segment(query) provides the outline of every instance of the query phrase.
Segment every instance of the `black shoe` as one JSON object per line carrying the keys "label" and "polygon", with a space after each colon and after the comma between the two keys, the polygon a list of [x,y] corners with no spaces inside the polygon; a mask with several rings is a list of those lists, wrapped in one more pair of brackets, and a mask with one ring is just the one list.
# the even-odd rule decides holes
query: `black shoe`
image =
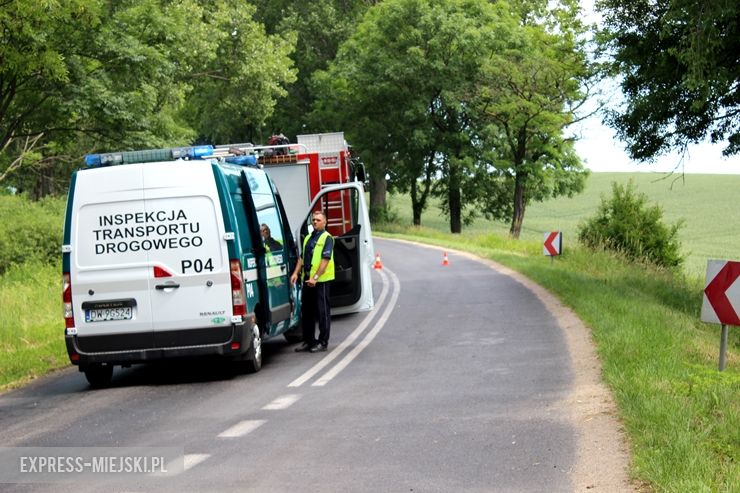
{"label": "black shoe", "polygon": [[299,347],[295,349],[295,352],[313,352],[312,350],[317,346],[312,346],[308,344],[304,343]]}
{"label": "black shoe", "polygon": [[327,346],[325,345],[319,344],[309,349],[309,352],[314,353],[319,352],[323,352],[327,351]]}

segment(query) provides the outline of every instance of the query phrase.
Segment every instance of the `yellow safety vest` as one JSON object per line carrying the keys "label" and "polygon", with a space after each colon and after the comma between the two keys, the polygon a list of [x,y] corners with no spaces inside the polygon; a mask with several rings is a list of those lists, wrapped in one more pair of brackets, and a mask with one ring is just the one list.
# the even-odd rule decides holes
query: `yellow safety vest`
{"label": "yellow safety vest", "polygon": [[[312,253],[311,269],[310,270],[309,278],[313,278],[317,272],[322,259],[322,252],[327,238],[331,236],[326,230],[320,235]],[[332,255],[323,274],[319,278],[317,282],[323,282],[330,281],[335,279],[335,273],[333,255],[333,248],[332,251]],[[309,235],[304,238],[303,247],[304,256],[305,255],[306,247],[311,235]]]}

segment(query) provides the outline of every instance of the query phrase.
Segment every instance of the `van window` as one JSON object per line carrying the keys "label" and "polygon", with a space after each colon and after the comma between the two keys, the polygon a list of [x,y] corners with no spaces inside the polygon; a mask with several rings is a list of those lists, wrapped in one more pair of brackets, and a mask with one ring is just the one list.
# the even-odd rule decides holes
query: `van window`
{"label": "van window", "polygon": [[[259,195],[267,198],[271,202],[273,193],[270,183],[265,173],[256,173],[249,169],[245,169],[245,173],[250,190],[253,196]],[[257,203],[257,197],[255,197],[255,205],[259,210],[260,204]]]}
{"label": "van window", "polygon": [[258,218],[260,225],[260,232],[264,244],[269,251],[275,251],[282,248],[284,244],[284,240],[278,212],[276,206],[271,206],[257,211]]}

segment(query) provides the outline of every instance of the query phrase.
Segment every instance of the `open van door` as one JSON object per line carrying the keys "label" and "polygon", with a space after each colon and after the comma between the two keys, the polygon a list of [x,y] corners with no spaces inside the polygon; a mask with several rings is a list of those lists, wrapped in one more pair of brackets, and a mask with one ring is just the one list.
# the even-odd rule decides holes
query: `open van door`
{"label": "open van door", "polygon": [[331,312],[333,315],[372,310],[374,303],[371,278],[374,255],[372,235],[363,184],[357,182],[326,186],[315,197],[311,203],[308,214],[302,223],[298,237],[301,250],[304,238],[313,231],[310,219],[313,212],[319,209],[327,215],[327,230],[335,239],[334,247],[335,279],[331,284],[330,293]]}

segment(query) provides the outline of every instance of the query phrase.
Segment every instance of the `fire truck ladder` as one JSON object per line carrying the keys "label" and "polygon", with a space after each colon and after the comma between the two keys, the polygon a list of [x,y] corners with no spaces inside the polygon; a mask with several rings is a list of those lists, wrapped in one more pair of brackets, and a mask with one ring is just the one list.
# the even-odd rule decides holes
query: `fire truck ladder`
{"label": "fire truck ladder", "polygon": [[[327,216],[327,228],[332,228],[331,230],[337,232],[345,233],[348,224],[352,224],[350,220],[347,216],[347,189],[342,191],[334,192],[327,194],[327,199],[325,203]],[[339,156],[325,156],[320,158],[319,169],[319,182],[321,189],[341,182],[341,176],[342,170]],[[339,176],[339,181],[334,180],[328,181],[327,178],[330,175]]]}
{"label": "fire truck ladder", "polygon": [[[319,157],[318,170],[318,180],[319,190],[331,185],[345,182],[348,178],[346,171],[342,167],[342,159],[346,159],[347,146],[342,131],[333,133],[298,135],[296,140],[301,144],[305,144],[310,152],[317,152]],[[327,215],[327,228],[333,233],[343,234],[351,225],[351,220],[348,216],[349,212],[349,202],[348,191],[341,191],[328,194],[324,204]]]}

